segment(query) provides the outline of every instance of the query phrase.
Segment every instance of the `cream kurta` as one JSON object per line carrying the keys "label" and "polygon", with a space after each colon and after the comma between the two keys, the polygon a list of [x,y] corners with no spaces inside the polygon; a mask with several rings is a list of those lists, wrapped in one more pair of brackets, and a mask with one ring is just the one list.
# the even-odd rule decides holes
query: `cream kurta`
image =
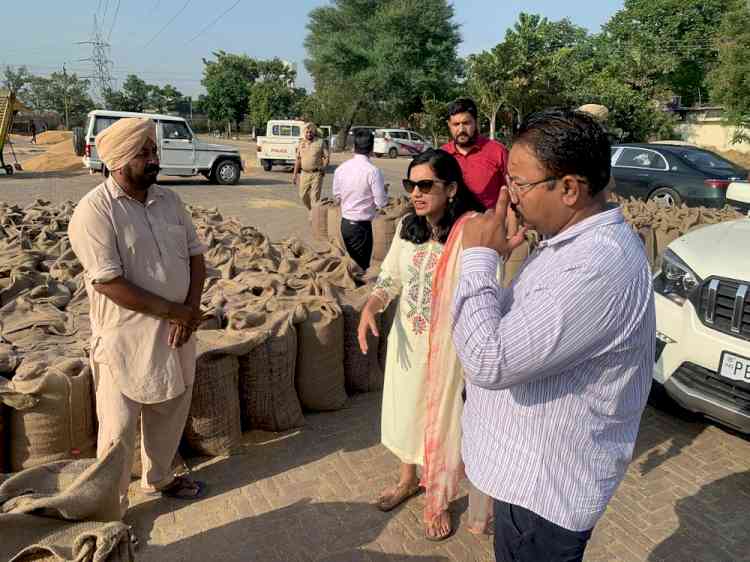
{"label": "cream kurta", "polygon": [[400,238],[400,224],[382,267],[374,293],[388,302],[398,297],[398,310],[389,336],[386,362],[381,425],[381,442],[405,463],[423,464],[424,454],[424,437],[427,391],[427,370],[433,274],[443,250],[443,245],[434,240],[417,246]]}
{"label": "cream kurta", "polygon": [[121,392],[131,400],[144,404],[164,402],[180,395],[193,383],[195,371],[195,345],[194,338],[177,350],[168,346],[169,321],[122,308],[94,289],[93,284],[108,281],[120,276],[137,286],[173,302],[183,303],[188,294],[190,281],[190,256],[202,254],[206,249],[198,238],[191,219],[178,196],[171,191],[155,185],[150,187],[145,205],[131,198],[111,178],[90,191],[77,205],[69,226],[70,243],[84,269],[84,276],[91,307],[92,341],[92,356],[95,361],[106,364],[114,377]]}

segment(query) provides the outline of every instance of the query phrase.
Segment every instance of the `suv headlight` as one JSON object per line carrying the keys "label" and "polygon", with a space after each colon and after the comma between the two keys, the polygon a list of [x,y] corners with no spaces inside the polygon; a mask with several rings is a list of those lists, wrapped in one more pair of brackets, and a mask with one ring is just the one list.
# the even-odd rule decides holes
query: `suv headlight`
{"label": "suv headlight", "polygon": [[692,271],[688,265],[671,250],[667,249],[662,255],[661,264],[661,269],[657,274],[654,281],[654,290],[663,296],[682,306],[686,300],[689,300],[702,282],[696,273]]}

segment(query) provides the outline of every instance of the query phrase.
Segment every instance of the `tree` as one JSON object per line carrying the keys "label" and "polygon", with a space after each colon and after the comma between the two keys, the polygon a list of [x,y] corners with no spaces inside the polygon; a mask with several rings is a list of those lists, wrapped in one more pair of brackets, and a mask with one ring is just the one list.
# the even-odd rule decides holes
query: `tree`
{"label": "tree", "polygon": [[301,116],[302,101],[306,95],[305,90],[300,88],[292,88],[280,80],[263,80],[255,83],[250,87],[250,94],[248,114],[249,120],[254,127],[261,127],[271,119],[289,119]]}
{"label": "tree", "polygon": [[144,80],[133,74],[129,74],[126,79],[120,91],[115,91],[105,92],[105,103],[109,109],[120,111],[143,112],[148,106],[152,88]]}
{"label": "tree", "polygon": [[499,58],[508,50],[496,48],[492,50],[469,56],[467,62],[467,76],[466,85],[470,95],[477,104],[480,113],[489,120],[490,138],[494,139],[498,113],[507,102],[503,79],[504,62]]}
{"label": "tree", "polygon": [[736,126],[733,142],[750,141],[750,136],[746,128],[750,120],[750,60],[747,55],[750,50],[750,9],[744,0],[736,0],[731,8],[726,14],[717,33],[717,41],[719,54],[717,67],[711,72],[708,80],[711,90],[712,99],[725,106],[729,121]]}
{"label": "tree", "polygon": [[424,131],[431,137],[433,146],[437,147],[439,143],[439,136],[448,134],[447,119],[448,121],[447,102],[438,100],[434,98],[427,98],[422,100],[422,111],[413,116],[419,130]]}
{"label": "tree", "polygon": [[1,82],[3,87],[13,93],[19,98],[23,98],[28,91],[28,87],[31,83],[33,77],[26,66],[20,66],[14,71],[10,66],[6,66],[4,70]]}
{"label": "tree", "polygon": [[626,58],[623,65],[627,79],[629,66],[643,77],[644,68],[651,70],[649,79],[665,90],[669,90],[682,97],[683,105],[689,105],[706,97],[707,91],[706,76],[718,59],[718,52],[713,40],[724,14],[735,0],[625,0],[623,9],[616,13],[604,27],[605,34],[613,46],[613,60]]}
{"label": "tree", "polygon": [[80,79],[76,74],[56,73],[51,74],[48,78],[40,77],[33,77],[25,101],[36,111],[55,111],[62,115],[66,122],[66,126],[83,126],[89,111],[93,110],[95,105],[89,94],[90,82],[85,79]]}
{"label": "tree", "polygon": [[207,111],[209,118],[213,120],[235,123],[237,129],[247,113],[249,105],[250,87],[259,76],[258,62],[244,54],[240,55],[219,51],[212,53],[216,60],[203,59],[204,65],[204,75],[201,83],[205,87],[207,92],[202,101],[202,105]]}
{"label": "tree", "polygon": [[346,134],[356,118],[367,108],[382,111],[394,121],[405,120],[422,110],[422,99],[440,95],[452,87],[461,69],[457,54],[460,38],[452,6],[445,0],[334,0],[330,5],[317,8],[310,13],[305,44],[308,55],[305,65],[313,78],[318,99],[325,102],[320,96],[324,91],[338,98],[337,122]]}

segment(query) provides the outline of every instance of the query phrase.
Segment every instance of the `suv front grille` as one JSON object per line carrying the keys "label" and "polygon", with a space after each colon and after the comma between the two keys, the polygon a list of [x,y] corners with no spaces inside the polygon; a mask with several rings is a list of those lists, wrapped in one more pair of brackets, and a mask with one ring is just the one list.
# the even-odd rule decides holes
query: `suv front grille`
{"label": "suv front grille", "polygon": [[724,333],[746,340],[750,340],[750,283],[733,280],[710,278],[701,285],[698,297],[698,314],[703,324]]}
{"label": "suv front grille", "polygon": [[732,403],[743,412],[750,414],[750,384],[725,378],[710,370],[689,362],[684,362],[673,375],[676,380],[689,388],[706,396],[726,402]]}

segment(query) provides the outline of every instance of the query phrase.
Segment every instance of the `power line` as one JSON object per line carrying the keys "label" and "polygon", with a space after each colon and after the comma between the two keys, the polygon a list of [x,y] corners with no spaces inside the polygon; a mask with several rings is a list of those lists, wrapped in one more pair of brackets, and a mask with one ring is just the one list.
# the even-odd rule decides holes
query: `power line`
{"label": "power line", "polygon": [[147,47],[180,15],[181,15],[188,6],[192,0],[187,0],[180,10],[151,38],[144,46],[143,48]]}
{"label": "power line", "polygon": [[202,29],[193,37],[186,42],[189,43],[193,41],[214,25],[221,19],[236,7],[242,0],[237,0],[235,3],[221,14]]}
{"label": "power line", "polygon": [[119,13],[120,5],[120,0],[117,0],[117,3],[112,23],[107,37],[108,42],[110,38],[114,29],[117,18]]}

